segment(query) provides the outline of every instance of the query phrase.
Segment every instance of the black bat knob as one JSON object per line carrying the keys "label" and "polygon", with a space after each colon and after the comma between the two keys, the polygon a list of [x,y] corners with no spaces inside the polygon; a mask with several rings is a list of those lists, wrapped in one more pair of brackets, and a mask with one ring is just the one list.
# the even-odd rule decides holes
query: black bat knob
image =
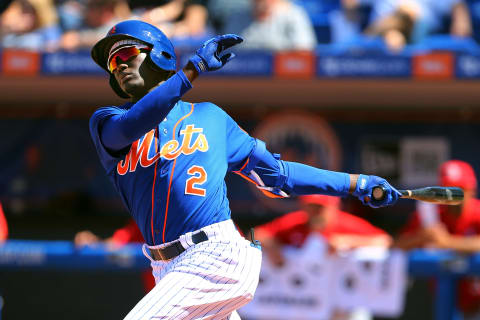
{"label": "black bat knob", "polygon": [[373,200],[378,201],[383,201],[386,195],[386,190],[384,187],[380,186],[377,186],[372,189],[372,196]]}

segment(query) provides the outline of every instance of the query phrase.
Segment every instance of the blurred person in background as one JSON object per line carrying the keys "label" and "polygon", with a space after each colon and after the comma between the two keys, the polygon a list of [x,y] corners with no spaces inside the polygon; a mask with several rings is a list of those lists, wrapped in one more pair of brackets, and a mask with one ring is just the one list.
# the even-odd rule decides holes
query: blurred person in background
{"label": "blurred person in background", "polygon": [[330,35],[331,43],[350,43],[357,40],[363,36],[363,31],[368,20],[367,12],[371,5],[374,0],[341,0],[339,9],[331,11],[328,16],[330,31]]}
{"label": "blurred person in background", "polygon": [[418,43],[424,40],[430,35],[443,32],[446,28],[446,24],[450,24],[450,29],[447,33],[455,37],[469,37],[472,33],[472,29],[470,16],[468,8],[463,0],[390,0],[386,1],[376,0],[373,5],[372,9],[371,22],[366,31],[366,35],[380,36],[384,39],[386,46],[393,51],[401,51],[407,43]]}
{"label": "blurred person in background", "polygon": [[55,0],[55,5],[57,10],[57,14],[59,19],[59,23],[63,33],[65,33],[74,30],[80,30],[83,26],[86,7],[86,0]]}
{"label": "blurred person in background", "polygon": [[130,1],[130,7],[135,15],[144,21],[154,25],[163,31],[169,38],[202,38],[213,35],[208,24],[208,17],[207,0],[171,0],[151,1],[145,0],[143,1]]}
{"label": "blurred person in background", "polygon": [[[229,30],[226,28],[231,28],[232,21],[236,21],[240,17],[244,17],[250,15],[252,4],[252,0],[209,0],[208,3],[209,20],[212,26],[218,33],[223,34],[231,32],[235,32],[235,30]],[[243,27],[247,27],[242,24],[241,25]],[[248,20],[245,17],[244,20]],[[238,32],[242,30],[236,30]]]}
{"label": "blurred person in background", "polygon": [[[77,233],[74,238],[74,242],[77,247],[89,246],[93,246],[97,244],[102,243],[115,248],[131,243],[136,243],[143,244],[145,241],[137,225],[133,219],[129,219],[128,223],[114,232],[110,238],[103,239],[89,230],[84,230]],[[142,271],[142,280],[145,288],[145,292],[149,292],[155,285],[155,281],[150,270]]]}
{"label": "blurred person in background", "polygon": [[371,21],[369,25],[365,30],[365,34],[369,36],[378,36],[382,38],[387,48],[388,49],[393,52],[401,52],[407,44],[412,42],[412,35],[415,24],[421,14],[419,4],[414,0],[410,1],[396,0],[389,0],[387,1],[375,1],[372,10]]}
{"label": "blurred person in background", "polygon": [[6,48],[14,48],[41,51],[52,51],[57,49],[61,33],[54,4],[51,0],[14,0],[6,9],[0,17],[0,31],[1,47]]}
{"label": "blurred person in background", "polygon": [[[393,243],[391,237],[385,232],[361,218],[340,210],[340,198],[323,195],[306,195],[299,197],[300,210],[288,213],[270,222],[255,228],[255,234],[261,243],[264,251],[271,263],[278,267],[283,266],[285,262],[282,252],[282,247],[287,245],[301,248],[309,236],[313,234],[321,235],[325,240],[331,253],[367,246],[388,247]],[[352,312],[336,310],[332,319],[367,319],[371,318],[368,311],[359,309]]]}
{"label": "blurred person in background", "polygon": [[225,27],[225,31],[233,33],[240,34],[245,40],[241,47],[253,49],[280,50],[313,50],[317,43],[315,32],[309,17],[303,8],[293,2],[286,0],[251,0],[251,9],[243,14],[238,14],[229,17],[229,20]]}
{"label": "blurred person in background", "polygon": [[[447,205],[438,205],[438,212],[434,212],[437,221],[425,218],[425,213],[418,210],[412,214],[410,220],[400,234],[394,241],[394,246],[405,250],[428,247],[429,248],[448,249],[467,254],[474,253],[480,251],[480,200],[475,198],[477,191],[477,179],[473,168],[466,162],[458,160],[451,160],[442,164],[439,171],[439,178],[441,186],[450,186],[459,187],[464,190],[465,196],[463,203],[455,206]],[[459,307],[465,315],[465,319],[473,319],[480,316],[480,279],[471,277],[460,280],[458,296]]]}
{"label": "blurred person in background", "polygon": [[[127,2],[123,0],[86,0],[85,6],[83,10],[84,17],[80,27],[69,29],[62,35],[61,44],[61,48],[67,50],[76,50],[80,48],[89,48],[95,44],[97,40],[107,32],[112,26],[120,21],[128,18],[132,15]],[[64,12],[63,15],[69,13],[75,16],[75,10],[82,11],[82,7],[69,4],[71,6],[63,9],[63,10],[70,8],[70,11]]]}

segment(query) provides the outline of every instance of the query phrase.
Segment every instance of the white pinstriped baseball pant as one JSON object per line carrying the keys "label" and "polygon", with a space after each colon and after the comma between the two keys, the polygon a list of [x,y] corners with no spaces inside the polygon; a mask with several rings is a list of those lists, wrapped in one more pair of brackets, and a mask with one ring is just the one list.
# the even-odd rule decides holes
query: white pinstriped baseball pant
{"label": "white pinstriped baseball pant", "polygon": [[175,319],[190,320],[196,319],[201,320],[240,320],[239,315],[235,310],[246,304],[252,299],[258,283],[262,255],[261,251],[240,235],[231,220],[227,220],[199,229],[206,232],[209,240],[193,245],[191,237],[193,233],[187,233],[179,238],[186,251],[169,261],[154,261],[149,254],[147,248],[161,248],[169,243],[152,247],[144,245],[143,252],[150,260],[156,285],[128,314],[123,320],[145,320],[156,319],[171,320]]}

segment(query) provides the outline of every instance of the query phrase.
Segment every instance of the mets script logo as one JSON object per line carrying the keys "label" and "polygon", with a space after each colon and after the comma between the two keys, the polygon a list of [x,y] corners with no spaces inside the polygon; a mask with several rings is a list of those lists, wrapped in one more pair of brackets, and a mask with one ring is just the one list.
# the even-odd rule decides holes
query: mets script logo
{"label": "mets script logo", "polygon": [[[181,143],[174,139],[167,142],[162,146],[159,152],[155,152],[153,156],[149,157],[149,150],[151,150],[152,145],[157,143],[154,138],[155,131],[153,129],[144,136],[143,140],[138,140],[133,143],[128,154],[126,155],[124,160],[120,161],[117,165],[117,173],[124,176],[127,172],[134,172],[139,164],[143,167],[148,167],[154,163],[160,158],[171,160],[176,159],[180,154],[189,155],[197,151],[206,152],[209,148],[207,139],[203,133],[203,128],[195,128],[194,125],[187,125],[185,129],[180,131],[180,135],[184,137]],[[195,139],[193,142],[194,134],[198,134]],[[156,150],[156,145],[153,150]]]}

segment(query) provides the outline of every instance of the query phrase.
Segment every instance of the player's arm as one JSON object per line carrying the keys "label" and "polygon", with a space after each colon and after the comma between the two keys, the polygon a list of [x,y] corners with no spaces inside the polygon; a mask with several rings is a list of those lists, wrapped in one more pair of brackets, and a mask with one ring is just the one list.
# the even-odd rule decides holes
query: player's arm
{"label": "player's arm", "polygon": [[450,33],[455,36],[460,37],[466,37],[471,36],[472,32],[472,25],[471,21],[470,14],[468,7],[465,3],[460,1],[453,6],[451,14],[451,28]]}
{"label": "player's arm", "polygon": [[395,238],[393,243],[393,247],[398,248],[404,250],[409,250],[417,248],[421,248],[425,246],[428,242],[428,238],[423,229],[420,221],[418,212],[414,212],[410,217],[409,220],[405,226],[400,230],[398,234]]}
{"label": "player's arm", "polygon": [[183,69],[144,96],[129,109],[122,113],[109,116],[102,123],[100,134],[101,140],[105,147],[112,151],[119,151],[130,145],[134,141],[138,139],[164,119],[176,103],[188,90],[192,88],[192,83],[200,73],[217,70],[222,67],[235,56],[232,52],[221,55],[222,51],[244,40],[235,35],[225,35],[215,37],[204,43]]}
{"label": "player's arm", "polygon": [[444,224],[438,222],[437,224],[423,229],[422,232],[427,239],[426,244],[428,246],[442,249],[446,249],[453,250],[464,253],[474,253],[480,251],[480,236],[476,235],[472,236],[459,235],[451,234],[447,229]]}
{"label": "player's arm", "polygon": [[120,113],[111,115],[103,120],[99,133],[102,142],[105,147],[112,151],[117,151],[123,149],[152,129],[163,120],[176,103],[192,86],[187,74],[194,80],[195,75],[191,71],[186,73],[182,70],[174,75],[157,87],[143,97],[127,110]]}
{"label": "player's arm", "polygon": [[475,253],[480,251],[480,236],[465,236],[453,235],[449,234],[443,241],[438,243],[435,247],[446,249],[454,250],[459,252],[468,253]]}
{"label": "player's arm", "polygon": [[[236,173],[253,182],[265,193],[274,197],[287,197],[291,195],[322,194],[334,196],[346,196],[350,194],[357,197],[365,204],[375,207],[390,205],[396,202],[400,194],[397,190],[390,185],[385,179],[376,176],[359,174],[359,175],[321,169],[295,162],[284,161],[280,159],[280,155],[270,153],[266,148],[265,143],[257,139],[256,144],[247,161],[243,167]],[[387,191],[387,195],[382,201],[371,201],[371,194],[374,187],[379,185],[383,186]]]}

